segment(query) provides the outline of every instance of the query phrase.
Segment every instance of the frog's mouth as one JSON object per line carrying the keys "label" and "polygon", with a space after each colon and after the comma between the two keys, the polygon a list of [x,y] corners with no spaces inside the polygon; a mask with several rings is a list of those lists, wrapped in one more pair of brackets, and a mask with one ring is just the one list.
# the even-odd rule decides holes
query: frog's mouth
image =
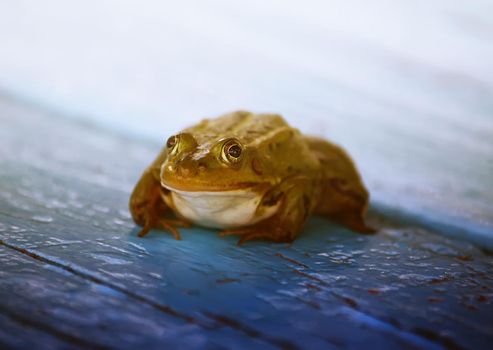
{"label": "frog's mouth", "polygon": [[170,191],[170,195],[166,195],[164,198],[168,205],[172,206],[184,217],[191,221],[203,226],[218,228],[228,228],[245,226],[254,224],[273,215],[277,209],[276,205],[268,209],[258,209],[263,197],[263,193],[257,192],[250,188],[216,191],[189,191],[179,190],[163,183],[163,187]]}
{"label": "frog's mouth", "polygon": [[206,183],[201,183],[196,181],[193,183],[188,182],[182,183],[178,181],[172,181],[171,183],[167,181],[161,180],[161,186],[166,189],[173,192],[183,192],[194,193],[192,192],[204,193],[208,192],[217,194],[226,192],[239,191],[264,192],[264,188],[267,188],[266,184],[262,183],[242,182],[232,183],[227,185],[219,182],[216,183],[209,181]]}

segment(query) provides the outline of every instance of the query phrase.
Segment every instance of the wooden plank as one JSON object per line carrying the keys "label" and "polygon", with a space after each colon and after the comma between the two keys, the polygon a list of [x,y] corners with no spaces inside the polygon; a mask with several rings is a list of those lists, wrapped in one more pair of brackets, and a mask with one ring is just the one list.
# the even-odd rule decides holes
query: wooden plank
{"label": "wooden plank", "polygon": [[[24,318],[18,317],[12,319],[12,315],[8,316],[0,312],[0,349],[32,349],[36,348],[51,349],[55,349],[68,348],[70,343],[58,337],[61,335],[53,335],[47,332],[31,326],[33,324],[33,320]],[[43,344],[40,348],[39,344]]]}
{"label": "wooden plank", "polygon": [[222,346],[258,347],[268,349],[274,348],[257,337],[233,330],[223,331],[221,325],[202,324],[192,316],[186,316],[128,296],[126,292],[102,283],[98,280],[73,271],[63,264],[49,260],[26,251],[3,245],[0,248],[0,261],[3,267],[0,282],[0,342],[16,348],[27,348],[31,345],[41,349],[60,348],[128,348],[145,347],[158,348],[163,344],[176,348],[185,345],[189,348],[209,348]]}
{"label": "wooden plank", "polygon": [[[112,344],[108,338],[111,333],[122,334],[133,328],[130,322],[148,322],[160,324],[165,318],[169,329],[168,338],[151,338],[150,345],[159,342],[183,344],[180,322],[192,318],[198,323],[197,336],[217,344],[236,346],[253,343],[268,348],[360,348],[370,343],[377,347],[406,348],[469,348],[486,349],[493,336],[488,326],[492,320],[492,260],[479,249],[471,245],[447,239],[419,227],[418,223],[402,225],[377,215],[372,219],[381,229],[377,236],[360,236],[320,219],[311,220],[304,235],[291,246],[266,243],[253,243],[241,248],[236,247],[234,239],[220,239],[214,231],[196,228],[183,230],[183,241],[175,241],[168,233],[156,232],[141,240],[135,236],[137,229],[128,215],[127,203],[130,190],[156,147],[73,123],[3,100],[0,171],[0,244],[12,254],[12,249],[51,268],[22,277],[15,266],[3,269],[2,283],[9,287],[0,305],[28,314],[37,306],[52,310],[51,300],[59,300],[57,306],[77,313],[86,321],[96,309],[90,305],[91,300],[102,301],[96,308],[115,323],[101,328],[94,323],[83,326],[77,318],[52,323],[73,335],[102,344]],[[40,295],[11,293],[22,283],[33,280],[42,279],[45,286],[55,280],[62,287]],[[82,280],[72,290],[65,288],[64,278]],[[126,303],[109,304],[107,295],[116,295]],[[133,333],[136,344],[149,336]],[[72,301],[74,292],[81,297]],[[50,324],[49,317],[41,321]]]}

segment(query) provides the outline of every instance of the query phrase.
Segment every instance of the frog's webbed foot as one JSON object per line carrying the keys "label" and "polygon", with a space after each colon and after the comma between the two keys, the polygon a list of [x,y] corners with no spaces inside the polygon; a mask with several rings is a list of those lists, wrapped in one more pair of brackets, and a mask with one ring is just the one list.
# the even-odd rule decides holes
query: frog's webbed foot
{"label": "frog's webbed foot", "polygon": [[366,224],[363,216],[361,215],[362,216],[357,216],[351,217],[341,221],[340,222],[348,227],[354,231],[355,231],[362,234],[373,234],[378,233],[376,229]]}
{"label": "frog's webbed foot", "polygon": [[222,237],[234,235],[241,236],[237,243],[238,247],[249,241],[258,240],[266,240],[281,243],[285,242],[290,243],[293,241],[292,235],[288,232],[284,230],[280,227],[258,226],[247,227],[234,229],[224,230],[218,234]]}
{"label": "frog's webbed foot", "polygon": [[[130,205],[131,212],[135,222],[143,227],[138,234],[139,237],[143,237],[148,234],[151,229],[159,229],[168,231],[172,233],[175,238],[180,241],[181,237],[177,227],[188,227],[192,224],[182,219],[168,217],[165,215],[170,213],[170,208],[163,202],[161,195],[161,190],[158,183],[150,183],[154,184],[147,189],[136,192],[131,198]],[[144,179],[144,184],[149,180]]]}
{"label": "frog's webbed foot", "polygon": [[180,219],[175,219],[161,218],[153,219],[153,217],[149,216],[141,230],[138,234],[139,237],[144,237],[152,229],[159,229],[169,231],[173,235],[176,240],[181,240],[181,236],[177,228],[178,227],[190,227],[191,223],[187,221]]}
{"label": "frog's webbed foot", "polygon": [[365,223],[365,212],[363,209],[357,210],[353,210],[348,212],[342,211],[338,211],[330,213],[327,217],[334,222],[338,223],[348,228],[353,231],[363,234],[374,234],[378,231]]}

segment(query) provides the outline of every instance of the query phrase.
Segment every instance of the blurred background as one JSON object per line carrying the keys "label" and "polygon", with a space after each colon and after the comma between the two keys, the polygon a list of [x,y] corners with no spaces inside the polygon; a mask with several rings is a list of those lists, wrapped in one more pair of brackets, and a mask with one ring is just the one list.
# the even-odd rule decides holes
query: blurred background
{"label": "blurred background", "polygon": [[302,2],[273,0],[229,1],[88,1],[70,2],[58,0],[35,1],[1,0],[0,5],[0,94],[110,131],[129,135],[160,147],[169,135],[205,117],[211,117],[237,109],[279,113],[302,131],[327,137],[343,145],[355,159],[371,192],[373,206],[397,211],[444,228],[445,233],[463,237],[486,246],[493,246],[493,2],[479,0],[465,1],[354,1],[306,0]]}

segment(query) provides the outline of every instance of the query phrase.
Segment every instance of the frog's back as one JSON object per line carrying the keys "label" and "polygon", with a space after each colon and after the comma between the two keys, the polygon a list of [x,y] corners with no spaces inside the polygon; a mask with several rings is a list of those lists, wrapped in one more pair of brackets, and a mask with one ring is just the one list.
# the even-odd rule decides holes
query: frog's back
{"label": "frog's back", "polygon": [[287,122],[280,116],[276,114],[256,114],[245,111],[238,111],[229,113],[213,119],[204,119],[198,124],[182,131],[190,133],[197,139],[199,144],[207,141],[220,139],[226,137],[234,137],[240,140],[246,146],[254,144],[258,145],[264,140],[269,140],[274,135],[289,129],[291,129]]}
{"label": "frog's back", "polygon": [[319,162],[311,150],[298,129],[291,127],[279,114],[256,114],[244,111],[236,111],[211,120],[207,119],[196,125],[183,131],[192,133],[200,145],[226,138],[233,137],[239,140],[244,146],[257,151],[260,158],[267,160],[264,164],[265,173],[282,178],[296,174],[313,177],[319,169]]}

